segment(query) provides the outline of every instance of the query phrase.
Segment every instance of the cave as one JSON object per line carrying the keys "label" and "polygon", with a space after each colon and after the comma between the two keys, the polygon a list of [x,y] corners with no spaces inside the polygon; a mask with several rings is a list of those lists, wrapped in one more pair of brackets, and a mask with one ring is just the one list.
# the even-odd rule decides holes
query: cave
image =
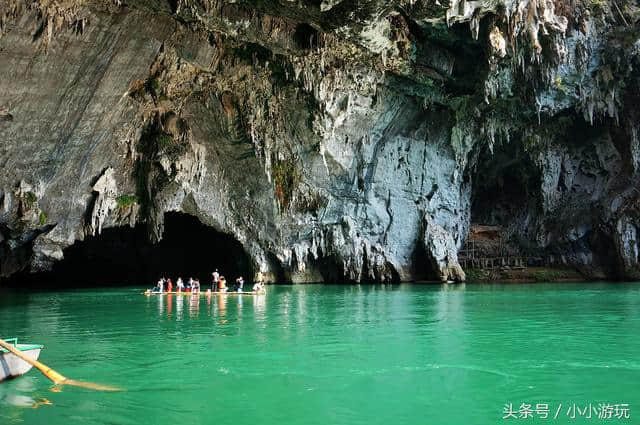
{"label": "cave", "polygon": [[303,50],[307,50],[315,48],[318,46],[319,39],[318,36],[318,31],[310,25],[303,23],[304,24],[299,24],[296,28],[293,36],[297,46]]}
{"label": "cave", "polygon": [[495,146],[493,152],[487,148],[480,156],[476,175],[473,181],[473,193],[471,215],[471,222],[491,225],[505,225],[530,208],[536,208],[538,200],[537,190],[540,186],[540,173],[529,153],[524,150],[520,144],[514,143]]}
{"label": "cave", "polygon": [[488,146],[480,154],[473,179],[470,232],[465,238],[467,243],[473,239],[475,243],[470,246],[465,245],[463,251],[473,247],[476,256],[499,257],[506,255],[518,256],[522,255],[535,256],[540,254],[539,250],[531,241],[535,239],[535,222],[541,203],[538,192],[541,184],[540,172],[530,153],[525,150],[521,143],[508,143],[506,144],[497,144],[490,150]]}
{"label": "cave", "polygon": [[145,224],[140,224],[132,228],[128,226],[104,229],[100,235],[87,237],[82,241],[78,241],[64,250],[64,259],[54,265],[52,271],[28,275],[24,273],[7,283],[27,283],[33,286],[53,287],[80,287],[142,285],[146,287],[152,287],[161,275],[170,278],[175,282],[179,276],[186,280],[190,277],[199,278],[204,290],[211,284],[211,273],[217,268],[232,286],[237,276],[243,276],[249,283],[253,277],[253,268],[252,263],[241,243],[232,236],[218,231],[201,223],[196,217],[184,213],[171,212],[165,214],[164,231],[161,242],[155,243],[150,242]]}
{"label": "cave", "polygon": [[413,266],[411,273],[416,281],[439,281],[439,277],[430,255],[425,247],[425,245],[422,240],[417,241],[411,256]]}

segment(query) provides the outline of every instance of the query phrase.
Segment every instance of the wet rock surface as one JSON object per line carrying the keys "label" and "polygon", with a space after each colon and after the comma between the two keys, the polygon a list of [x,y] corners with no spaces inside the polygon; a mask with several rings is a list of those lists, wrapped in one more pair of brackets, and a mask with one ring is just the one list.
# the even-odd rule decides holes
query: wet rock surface
{"label": "wet rock surface", "polygon": [[381,1],[123,1],[64,0],[31,2],[11,0],[0,5],[0,255],[0,277],[46,271],[64,258],[66,249],[109,228],[144,226],[151,242],[162,240],[166,212],[179,212],[195,216],[203,224],[240,242],[255,271],[271,281],[390,281],[424,279],[464,280],[457,256],[472,221],[504,226],[513,249],[579,268],[586,276],[633,280],[638,277],[639,178],[638,101],[638,10],[633,2],[534,1],[442,2],[413,0]]}

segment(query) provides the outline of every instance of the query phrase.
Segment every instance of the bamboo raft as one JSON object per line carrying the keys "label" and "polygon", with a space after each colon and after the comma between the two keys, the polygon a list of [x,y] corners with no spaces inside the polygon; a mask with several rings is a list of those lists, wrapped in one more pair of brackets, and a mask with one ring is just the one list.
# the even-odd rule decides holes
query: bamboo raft
{"label": "bamboo raft", "polygon": [[196,292],[184,291],[178,292],[174,291],[170,292],[155,292],[148,290],[142,293],[147,296],[154,295],[187,295],[191,296],[198,295],[202,296],[221,295],[241,295],[254,296],[265,295],[266,291],[255,292],[253,291],[245,291],[241,292],[233,291],[222,292],[218,291],[200,291]]}

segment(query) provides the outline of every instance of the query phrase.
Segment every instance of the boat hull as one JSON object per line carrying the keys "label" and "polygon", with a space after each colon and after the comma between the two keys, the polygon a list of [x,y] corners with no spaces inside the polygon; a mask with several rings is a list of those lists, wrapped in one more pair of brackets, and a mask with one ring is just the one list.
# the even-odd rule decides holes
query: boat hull
{"label": "boat hull", "polygon": [[[0,381],[16,377],[27,373],[32,367],[31,365],[9,352],[4,352],[0,351]],[[32,345],[22,344],[18,344],[16,347],[26,355],[34,360],[37,360],[41,351],[42,347],[33,347]]]}

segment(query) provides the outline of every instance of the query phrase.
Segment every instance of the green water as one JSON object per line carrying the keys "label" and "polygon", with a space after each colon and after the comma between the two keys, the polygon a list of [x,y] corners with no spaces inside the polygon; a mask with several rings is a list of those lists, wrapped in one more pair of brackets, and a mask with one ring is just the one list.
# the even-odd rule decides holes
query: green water
{"label": "green water", "polygon": [[[441,425],[531,423],[581,424],[604,423],[640,423],[640,284],[535,284],[529,285],[271,286],[264,297],[144,297],[135,288],[31,293],[0,292],[0,335],[46,345],[40,360],[72,378],[120,386],[125,390],[117,393],[98,393],[75,387],[55,388],[36,371],[0,385],[0,424],[324,424],[428,424]],[[548,419],[502,419],[508,402],[517,411],[521,403],[549,405]],[[597,419],[595,409],[598,403],[629,404],[630,419]],[[573,405],[581,409],[592,403],[592,419],[570,412]]]}

